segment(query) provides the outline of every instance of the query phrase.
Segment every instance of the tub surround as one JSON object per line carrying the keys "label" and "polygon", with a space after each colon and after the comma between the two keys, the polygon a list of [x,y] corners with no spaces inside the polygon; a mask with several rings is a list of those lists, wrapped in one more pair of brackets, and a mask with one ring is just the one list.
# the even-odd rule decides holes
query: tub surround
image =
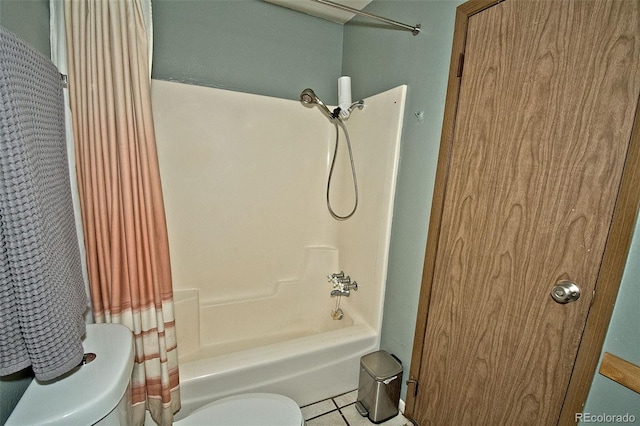
{"label": "tub surround", "polygon": [[[346,122],[351,139],[359,188],[359,208],[351,219],[339,222],[331,217],[325,203],[327,177],[334,148],[336,128],[318,108],[309,108],[296,101],[154,80],[152,88],[155,127],[167,218],[176,304],[176,320],[181,364],[182,416],[216,398],[243,392],[272,392],[284,394],[302,405],[357,388],[360,357],[379,348],[391,224],[406,89],[403,85],[366,99],[364,109],[354,111]],[[330,195],[333,208],[339,214],[350,211],[355,199],[345,136],[341,133]],[[327,275],[342,270],[360,285],[358,289],[340,300],[345,317],[337,322],[329,316],[335,305]]]}

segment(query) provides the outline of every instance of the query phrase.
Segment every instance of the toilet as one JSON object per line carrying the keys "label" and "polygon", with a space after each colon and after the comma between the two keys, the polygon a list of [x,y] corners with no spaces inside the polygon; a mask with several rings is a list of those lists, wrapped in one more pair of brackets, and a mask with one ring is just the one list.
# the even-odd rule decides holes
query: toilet
{"label": "toilet", "polygon": [[[134,360],[133,338],[129,328],[119,324],[88,324],[86,337],[83,343],[85,353],[96,354],[85,358],[89,361],[54,381],[43,383],[33,380],[30,384],[6,422],[5,426],[32,425],[66,425],[128,426],[132,424],[131,397],[129,384]],[[292,399],[282,395],[267,393],[250,393],[224,398],[213,402],[195,411],[185,418],[173,424],[183,426],[196,425],[253,426],[304,426],[304,420],[300,409]]]}
{"label": "toilet", "polygon": [[213,402],[195,411],[185,418],[173,424],[177,426],[191,426],[213,425],[236,426],[303,426],[304,420],[300,408],[292,399],[282,395],[267,393],[248,393],[227,397]]}
{"label": "toilet", "polygon": [[[129,384],[134,360],[133,335],[128,328],[119,324],[88,324],[83,346],[87,363],[76,368],[57,379],[47,382],[32,380],[5,424],[6,426],[29,425],[97,425],[104,426],[133,424],[131,414],[131,396]],[[95,359],[91,356],[85,354],[95,353]]]}

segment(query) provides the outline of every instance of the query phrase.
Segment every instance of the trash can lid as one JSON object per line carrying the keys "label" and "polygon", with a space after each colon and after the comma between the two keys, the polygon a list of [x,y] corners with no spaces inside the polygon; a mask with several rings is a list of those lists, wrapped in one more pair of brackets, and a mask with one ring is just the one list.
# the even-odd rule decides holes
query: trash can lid
{"label": "trash can lid", "polygon": [[377,381],[385,380],[403,372],[402,364],[399,363],[397,359],[392,356],[387,352],[383,350],[381,350],[362,356],[361,359],[361,365],[367,372],[371,376]]}

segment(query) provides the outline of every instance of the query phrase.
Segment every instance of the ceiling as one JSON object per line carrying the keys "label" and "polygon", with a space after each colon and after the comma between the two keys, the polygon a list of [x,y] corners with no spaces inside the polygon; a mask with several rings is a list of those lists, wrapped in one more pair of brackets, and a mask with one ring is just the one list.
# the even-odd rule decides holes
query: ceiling
{"label": "ceiling", "polygon": [[[345,23],[355,16],[355,14],[310,0],[263,0],[265,1],[282,6],[311,15],[317,17],[341,24]],[[333,2],[342,4],[360,10],[372,1],[370,0],[332,0]]]}

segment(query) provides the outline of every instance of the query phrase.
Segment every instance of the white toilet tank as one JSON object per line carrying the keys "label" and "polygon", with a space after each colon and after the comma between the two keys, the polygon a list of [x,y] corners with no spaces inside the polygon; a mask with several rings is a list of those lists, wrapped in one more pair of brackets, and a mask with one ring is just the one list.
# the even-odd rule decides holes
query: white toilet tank
{"label": "white toilet tank", "polygon": [[92,353],[96,355],[94,360],[73,370],[60,378],[49,382],[40,382],[33,380],[6,422],[6,426],[27,425],[82,425],[119,426],[132,424],[129,385],[134,359],[133,339],[131,331],[125,326],[118,324],[88,324],[86,336],[83,345],[85,353]]}

